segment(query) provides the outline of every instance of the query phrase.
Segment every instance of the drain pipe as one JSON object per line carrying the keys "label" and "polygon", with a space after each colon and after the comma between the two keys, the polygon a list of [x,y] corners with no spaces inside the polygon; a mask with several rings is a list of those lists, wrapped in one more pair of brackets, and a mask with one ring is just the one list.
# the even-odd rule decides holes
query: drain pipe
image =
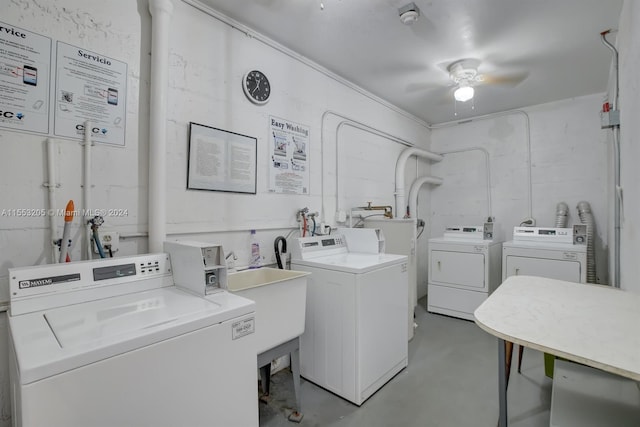
{"label": "drain pipe", "polygon": [[407,161],[411,156],[415,156],[438,162],[444,159],[442,155],[438,154],[414,147],[411,147],[404,150],[399,156],[396,164],[395,183],[395,199],[396,203],[395,218],[403,218],[407,208],[405,200],[405,170]]}
{"label": "drain pipe", "polygon": [[417,218],[417,206],[418,192],[422,185],[427,183],[435,185],[440,185],[443,183],[443,179],[438,177],[432,176],[425,176],[418,178],[412,183],[409,194],[409,205],[408,218]]}
{"label": "drain pipe", "polygon": [[[612,286],[619,288],[621,283],[620,276],[621,265],[620,264],[621,240],[621,208],[622,198],[621,175],[620,166],[621,162],[620,141],[620,127],[617,125],[612,128],[613,142],[614,182],[614,256],[614,276],[611,282]],[[618,110],[619,88],[619,62],[617,49],[606,39],[606,35],[612,30],[606,30],[600,34],[602,43],[613,52],[614,82],[615,80],[612,107],[613,112]]]}
{"label": "drain pipe", "polygon": [[170,21],[173,10],[172,0],[149,0],[149,8],[152,18],[152,31],[150,93],[149,154],[148,209],[148,226],[149,232],[148,249],[150,253],[162,252],[163,248],[163,242],[166,238],[166,122],[168,98],[168,64]]}
{"label": "drain pipe", "polygon": [[51,138],[47,138],[47,160],[48,182],[43,185],[48,189],[48,214],[50,233],[51,255],[51,264],[58,262],[57,253],[57,245],[58,237],[56,225],[56,215],[52,214],[57,209],[55,194],[58,185],[56,184],[55,171],[56,147],[55,140]]}

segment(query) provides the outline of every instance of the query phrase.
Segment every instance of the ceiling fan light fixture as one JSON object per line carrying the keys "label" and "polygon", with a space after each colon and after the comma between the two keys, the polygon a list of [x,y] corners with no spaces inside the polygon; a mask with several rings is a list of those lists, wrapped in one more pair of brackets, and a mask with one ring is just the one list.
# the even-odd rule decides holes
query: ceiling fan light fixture
{"label": "ceiling fan light fixture", "polygon": [[473,87],[466,85],[461,85],[461,86],[457,88],[454,92],[454,97],[456,101],[462,102],[466,102],[470,100],[474,97],[474,92],[475,92]]}

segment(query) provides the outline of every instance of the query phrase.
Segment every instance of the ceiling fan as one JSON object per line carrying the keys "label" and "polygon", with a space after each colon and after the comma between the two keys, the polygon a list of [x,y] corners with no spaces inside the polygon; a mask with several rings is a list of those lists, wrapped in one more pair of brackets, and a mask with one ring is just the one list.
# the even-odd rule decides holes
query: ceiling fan
{"label": "ceiling fan", "polygon": [[488,84],[492,85],[503,84],[517,84],[524,80],[528,74],[523,72],[514,74],[500,75],[482,74],[478,72],[478,68],[481,62],[479,59],[468,58],[455,61],[449,64],[445,69],[449,72],[449,76],[455,87],[453,94],[455,100],[461,102],[466,102],[470,100],[474,97],[475,91],[474,86],[482,84],[483,85]]}

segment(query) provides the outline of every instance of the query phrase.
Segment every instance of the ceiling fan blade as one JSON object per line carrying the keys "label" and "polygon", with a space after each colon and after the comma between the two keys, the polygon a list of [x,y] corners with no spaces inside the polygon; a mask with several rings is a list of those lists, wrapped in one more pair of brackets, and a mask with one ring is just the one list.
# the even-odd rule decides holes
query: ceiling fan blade
{"label": "ceiling fan blade", "polygon": [[455,102],[454,95],[455,87],[449,87],[445,92],[441,93],[440,97],[436,100],[438,106],[447,105],[451,105]]}
{"label": "ceiling fan blade", "polygon": [[480,84],[497,85],[505,85],[516,86],[527,78],[530,72],[517,72],[519,73],[501,74],[483,74],[479,82]]}
{"label": "ceiling fan blade", "polygon": [[410,93],[427,91],[429,90],[442,88],[445,85],[435,83],[423,82],[421,83],[411,83],[407,85],[405,89],[405,93]]}

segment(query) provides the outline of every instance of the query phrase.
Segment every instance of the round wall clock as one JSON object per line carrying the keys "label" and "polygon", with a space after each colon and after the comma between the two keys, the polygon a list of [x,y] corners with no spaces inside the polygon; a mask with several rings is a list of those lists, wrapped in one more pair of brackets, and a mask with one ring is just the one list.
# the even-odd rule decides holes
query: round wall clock
{"label": "round wall clock", "polygon": [[267,103],[269,99],[271,90],[269,81],[264,73],[257,70],[253,70],[248,72],[244,75],[242,85],[245,94],[251,102],[260,105]]}

